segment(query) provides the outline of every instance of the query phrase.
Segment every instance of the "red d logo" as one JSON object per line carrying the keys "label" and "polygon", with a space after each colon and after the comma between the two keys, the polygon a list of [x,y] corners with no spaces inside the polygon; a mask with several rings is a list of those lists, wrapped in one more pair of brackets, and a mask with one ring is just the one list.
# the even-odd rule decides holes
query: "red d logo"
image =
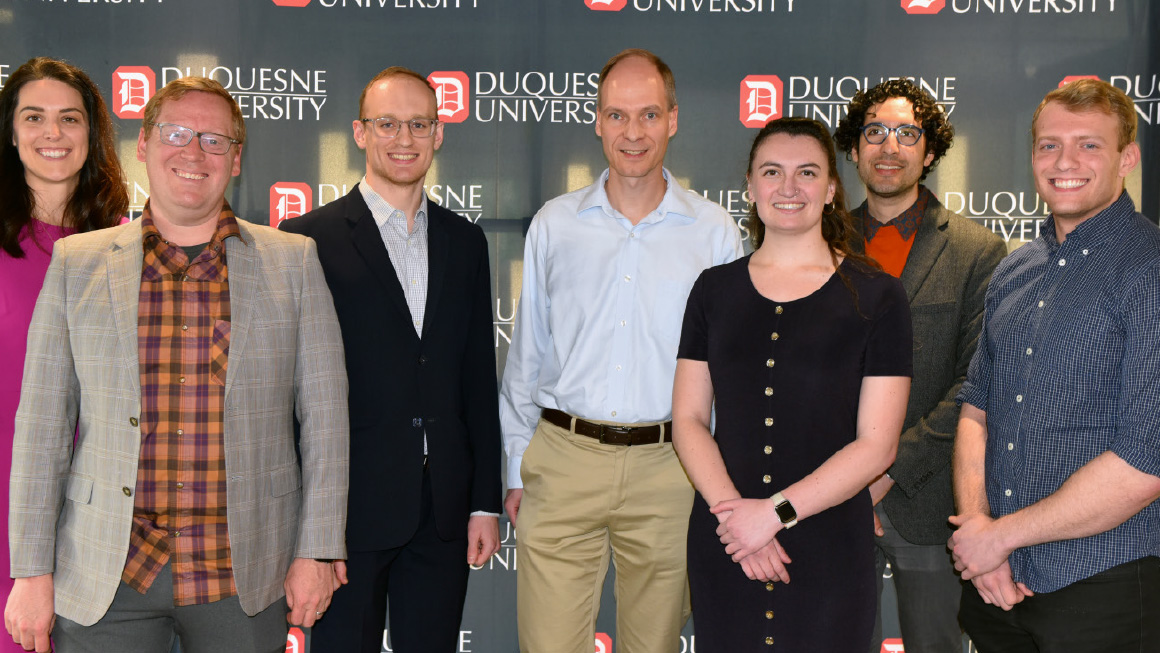
{"label": "red d logo", "polygon": [[783,117],[783,83],[777,75],[749,75],[741,81],[739,103],[740,109],[739,116],[740,120],[747,128],[760,128],[765,126],[769,121]]}
{"label": "red d logo", "polygon": [[303,7],[309,4],[310,0],[273,0],[274,4],[278,6],[289,7]]}
{"label": "red d logo", "polygon": [[595,653],[612,653],[613,650],[611,637],[604,633],[596,633],[595,642]]}
{"label": "red d logo", "polygon": [[288,634],[285,653],[305,653],[305,637],[303,631],[297,627],[290,627]]}
{"label": "red d logo", "polygon": [[139,119],[143,117],[143,109],[156,90],[156,81],[155,74],[151,68],[144,66],[121,66],[114,71],[112,76],[113,100],[113,108],[115,115],[123,119]]}
{"label": "red d logo", "polygon": [[901,7],[909,14],[938,14],[945,6],[945,0],[901,0]]}
{"label": "red d logo", "polygon": [[904,648],[902,639],[898,638],[884,639],[879,653],[904,653],[905,649]]}
{"label": "red d logo", "polygon": [[435,88],[438,107],[438,118],[441,122],[452,123],[461,123],[469,117],[469,99],[470,85],[467,75],[461,71],[436,71],[427,76],[427,80]]}
{"label": "red d logo", "polygon": [[270,226],[275,228],[284,220],[300,216],[312,210],[312,189],[308,184],[297,182],[277,182],[270,187],[269,202]]}

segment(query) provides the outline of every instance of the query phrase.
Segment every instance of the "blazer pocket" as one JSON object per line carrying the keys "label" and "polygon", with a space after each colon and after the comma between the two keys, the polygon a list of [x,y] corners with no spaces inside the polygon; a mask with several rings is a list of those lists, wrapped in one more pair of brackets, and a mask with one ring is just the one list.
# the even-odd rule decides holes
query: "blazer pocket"
{"label": "blazer pocket", "polygon": [[93,486],[93,479],[77,475],[70,475],[67,485],[65,494],[67,499],[74,502],[82,504],[87,504],[91,501]]}
{"label": "blazer pocket", "polygon": [[284,496],[300,488],[301,482],[299,469],[296,464],[292,464],[276,469],[271,475],[271,494],[276,497]]}
{"label": "blazer pocket", "polygon": [[225,385],[231,330],[231,322],[224,320],[216,320],[213,331],[210,352],[210,379],[213,384],[221,386]]}

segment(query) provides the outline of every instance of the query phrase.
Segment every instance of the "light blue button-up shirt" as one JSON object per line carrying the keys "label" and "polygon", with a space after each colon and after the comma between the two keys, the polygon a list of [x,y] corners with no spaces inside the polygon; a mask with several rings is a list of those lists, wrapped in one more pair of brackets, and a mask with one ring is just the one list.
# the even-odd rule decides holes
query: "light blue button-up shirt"
{"label": "light blue button-up shirt", "polygon": [[554,408],[586,420],[622,423],[660,422],[670,419],[672,389],[681,324],[689,291],[703,269],[737,259],[743,252],[738,226],[722,207],[678,186],[666,169],[667,189],[658,207],[635,225],[611,206],[605,188],[607,169],[595,184],[551,200],[535,215],[526,238],[521,296],[501,389],[500,416],[508,462],[508,488],[521,488],[520,465],[543,408]]}

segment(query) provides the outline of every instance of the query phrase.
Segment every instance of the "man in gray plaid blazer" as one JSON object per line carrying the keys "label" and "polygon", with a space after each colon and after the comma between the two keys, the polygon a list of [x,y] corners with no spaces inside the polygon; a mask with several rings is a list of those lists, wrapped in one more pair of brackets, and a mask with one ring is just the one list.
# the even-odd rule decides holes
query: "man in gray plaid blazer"
{"label": "man in gray plaid blazer", "polygon": [[284,650],[288,622],[309,627],[326,609],[333,591],[345,578],[345,529],[348,481],[347,385],[340,331],[313,241],[236,219],[223,197],[231,177],[239,174],[245,128],[238,105],[218,83],[202,78],[183,78],[161,89],[147,105],[137,152],[148,173],[152,195],[141,219],[114,228],[59,240],[32,321],[14,444],[10,515],[11,573],[17,579],[5,611],[5,627],[27,650],[48,651],[50,632],[58,652],[168,651],[177,637],[185,653]]}

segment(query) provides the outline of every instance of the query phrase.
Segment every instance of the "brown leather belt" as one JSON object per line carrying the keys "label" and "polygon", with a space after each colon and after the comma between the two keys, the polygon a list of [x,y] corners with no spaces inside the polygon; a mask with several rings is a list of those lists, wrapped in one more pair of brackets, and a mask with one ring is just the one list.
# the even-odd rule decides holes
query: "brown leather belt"
{"label": "brown leather belt", "polygon": [[553,425],[569,430],[577,434],[596,439],[605,444],[624,445],[628,446],[635,445],[653,444],[672,441],[672,422],[642,426],[619,426],[593,423],[576,417],[574,428],[571,415],[555,409],[545,408],[542,412],[542,418]]}

